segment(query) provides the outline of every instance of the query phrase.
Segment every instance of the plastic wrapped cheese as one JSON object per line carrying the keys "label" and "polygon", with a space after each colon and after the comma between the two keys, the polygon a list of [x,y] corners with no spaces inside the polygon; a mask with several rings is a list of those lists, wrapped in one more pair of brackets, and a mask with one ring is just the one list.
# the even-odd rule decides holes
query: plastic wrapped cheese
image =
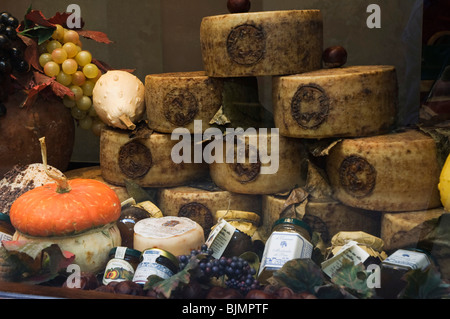
{"label": "plastic wrapped cheese", "polygon": [[138,221],[134,227],[134,237],[133,248],[142,251],[152,248],[158,248],[168,251],[176,256],[183,255],[189,255],[192,250],[200,248],[205,241],[203,229],[198,223],[186,217],[167,216],[159,218],[148,218]]}

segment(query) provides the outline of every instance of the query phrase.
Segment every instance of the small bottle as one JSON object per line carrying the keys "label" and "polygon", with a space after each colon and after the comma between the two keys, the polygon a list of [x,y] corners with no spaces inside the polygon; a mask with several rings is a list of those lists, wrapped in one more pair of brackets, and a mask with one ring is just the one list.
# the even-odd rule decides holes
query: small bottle
{"label": "small bottle", "polygon": [[293,259],[304,258],[302,259],[311,258],[313,250],[313,246],[311,243],[311,229],[304,221],[293,218],[283,218],[276,221],[272,228],[272,232],[266,243],[262,259],[258,276],[258,280],[261,282],[265,282],[276,270],[281,269],[286,262]]}
{"label": "small bottle", "polygon": [[386,299],[396,299],[407,283],[402,278],[409,270],[418,269],[425,270],[431,266],[432,264],[429,254],[423,251],[412,249],[399,249],[396,251],[381,262],[380,273],[380,288],[377,288],[377,295]]}
{"label": "small bottle", "polygon": [[141,252],[140,251],[121,246],[112,248],[109,253],[109,259],[105,268],[102,284],[106,285],[113,281],[130,281],[132,280],[137,267],[140,261]]}
{"label": "small bottle", "polygon": [[1,241],[6,241],[11,240],[15,231],[15,229],[12,225],[10,221],[10,219],[8,215],[1,213],[0,214],[0,248],[2,245]]}

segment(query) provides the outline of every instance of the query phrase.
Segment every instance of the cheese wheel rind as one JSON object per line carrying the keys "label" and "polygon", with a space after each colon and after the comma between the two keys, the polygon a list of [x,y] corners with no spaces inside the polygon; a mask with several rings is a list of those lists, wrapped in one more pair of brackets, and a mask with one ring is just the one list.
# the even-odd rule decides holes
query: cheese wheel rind
{"label": "cheese wheel rind", "polygon": [[398,87],[395,67],[386,65],[377,65],[375,66],[353,66],[329,69],[323,69],[296,75],[274,77],[272,85],[273,109],[275,126],[279,128],[281,135],[299,138],[359,137],[387,133],[395,123],[398,109]]}
{"label": "cheese wheel rind", "polygon": [[437,158],[437,151],[435,142],[433,138],[417,130],[412,129],[407,131],[368,137],[349,139],[345,139],[332,148],[328,156],[326,170],[336,199],[349,206],[378,211],[411,211],[435,208],[441,206],[438,188],[440,169]]}
{"label": "cheese wheel rind", "polygon": [[323,46],[323,22],[320,10],[286,10],[282,11],[272,11],[229,14],[205,17],[202,20],[200,28],[200,40],[204,67],[207,75],[214,77],[232,77],[294,74],[313,70],[321,68],[321,61]]}

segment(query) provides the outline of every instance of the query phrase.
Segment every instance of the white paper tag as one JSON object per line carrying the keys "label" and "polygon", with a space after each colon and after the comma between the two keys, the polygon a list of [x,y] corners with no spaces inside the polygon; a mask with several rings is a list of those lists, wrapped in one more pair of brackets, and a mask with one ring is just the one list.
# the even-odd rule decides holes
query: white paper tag
{"label": "white paper tag", "polygon": [[221,257],[236,230],[236,228],[223,219],[221,219],[218,224],[214,227],[209,236],[205,244],[211,249],[213,250],[212,256],[217,259]]}
{"label": "white paper tag", "polygon": [[342,264],[344,258],[350,260],[356,265],[363,262],[370,256],[365,250],[358,246],[357,242],[353,241],[350,241],[341,248],[336,255],[326,261],[322,262],[321,266],[324,273],[331,277],[335,274],[335,272],[341,268]]}

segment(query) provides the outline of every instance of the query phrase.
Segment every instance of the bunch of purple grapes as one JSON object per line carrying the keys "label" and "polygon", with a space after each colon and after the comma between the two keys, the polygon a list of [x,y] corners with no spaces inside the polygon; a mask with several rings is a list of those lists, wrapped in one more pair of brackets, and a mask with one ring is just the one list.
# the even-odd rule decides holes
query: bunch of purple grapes
{"label": "bunch of purple grapes", "polygon": [[256,271],[247,261],[240,257],[234,256],[230,258],[222,257],[217,259],[212,256],[213,251],[204,245],[198,250],[193,250],[190,255],[182,255],[178,257],[179,260],[180,270],[183,270],[189,262],[191,258],[200,255],[198,268],[200,272],[200,276],[206,278],[218,278],[226,275],[226,279],[225,283],[228,288],[233,288],[238,290],[244,295],[249,291],[253,289],[259,289],[262,287],[255,277]]}

